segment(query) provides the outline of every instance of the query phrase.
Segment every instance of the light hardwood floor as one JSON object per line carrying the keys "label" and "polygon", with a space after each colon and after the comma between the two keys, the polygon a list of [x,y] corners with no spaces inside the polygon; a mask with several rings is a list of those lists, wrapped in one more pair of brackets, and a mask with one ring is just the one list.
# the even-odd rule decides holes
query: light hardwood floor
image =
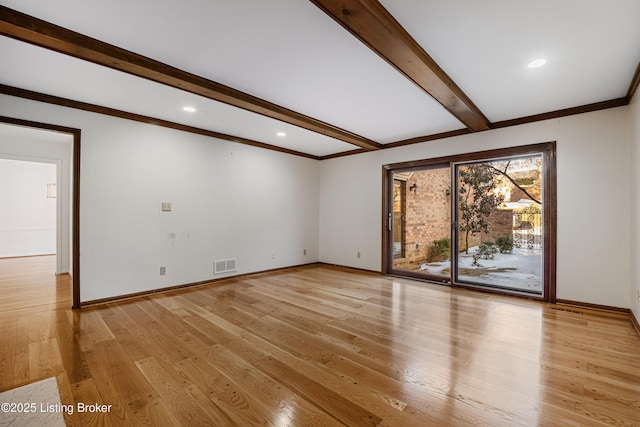
{"label": "light hardwood floor", "polygon": [[[4,302],[9,293],[19,292],[21,278],[10,279],[11,292],[3,290],[0,317],[0,391],[53,375],[57,376],[63,404],[96,403],[114,405],[107,414],[78,413],[65,417],[68,425],[301,426],[412,426],[447,425],[528,426],[625,426],[640,425],[640,340],[626,315],[540,303],[319,266],[288,270],[105,305],[73,312],[54,303],[19,309]],[[68,308],[71,296],[58,293]]]}

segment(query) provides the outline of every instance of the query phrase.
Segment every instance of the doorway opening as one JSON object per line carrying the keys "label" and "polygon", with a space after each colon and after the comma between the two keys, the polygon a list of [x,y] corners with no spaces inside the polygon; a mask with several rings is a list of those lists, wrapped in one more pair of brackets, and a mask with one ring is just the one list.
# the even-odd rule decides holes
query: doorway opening
{"label": "doorway opening", "polygon": [[[51,255],[61,255],[58,246],[59,229],[57,220],[60,200],[56,193],[60,161],[50,160],[37,161],[36,159],[20,160],[10,158],[6,155],[0,154],[0,192],[3,202],[0,214],[0,258],[8,258]],[[56,262],[55,271],[57,275],[63,272],[64,267]]]}
{"label": "doorway opening", "polygon": [[[19,271],[28,265],[33,267],[35,273],[42,273],[44,268],[51,268],[52,283],[56,289],[65,282],[72,284],[67,301],[74,308],[80,308],[79,245],[79,177],[80,155],[80,130],[76,129],[4,117],[0,117],[0,158],[10,161],[20,161],[11,166],[30,164],[32,169],[49,164],[55,168],[55,178],[47,174],[46,183],[38,182],[36,190],[32,189],[30,183],[34,178],[21,171],[24,176],[14,176],[14,185],[6,188],[15,193],[14,202],[30,191],[40,191],[40,196],[47,197],[45,201],[22,201],[24,212],[28,212],[31,203],[32,212],[19,214],[18,205],[6,205],[2,215],[4,222],[10,221],[5,230],[12,236],[14,245],[9,248],[0,247],[0,254],[3,258],[3,271],[18,266],[14,271]],[[45,205],[55,205],[55,225],[51,227],[51,217],[43,218]],[[15,215],[30,216],[36,222],[30,222]],[[15,283],[19,278],[14,277],[10,282]],[[45,255],[48,253],[53,255],[33,257],[33,255]],[[8,255],[22,258],[6,258]],[[12,254],[1,252],[8,249]],[[37,274],[33,277],[44,277]],[[16,302],[22,299],[18,296]],[[9,239],[5,239],[5,245]],[[39,297],[43,296],[35,292]]]}
{"label": "doorway opening", "polygon": [[384,166],[383,207],[385,226],[383,233],[383,272],[387,274],[549,301],[555,301],[555,197],[555,143],[538,144]]}

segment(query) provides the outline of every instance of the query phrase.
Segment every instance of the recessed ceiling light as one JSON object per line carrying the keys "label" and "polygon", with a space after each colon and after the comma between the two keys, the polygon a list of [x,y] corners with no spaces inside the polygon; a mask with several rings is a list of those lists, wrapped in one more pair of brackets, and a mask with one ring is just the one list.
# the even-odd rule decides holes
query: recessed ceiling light
{"label": "recessed ceiling light", "polygon": [[196,112],[196,109],[194,107],[190,106],[187,106],[183,107],[183,109],[185,112]]}
{"label": "recessed ceiling light", "polygon": [[546,64],[546,60],[544,59],[536,59],[528,64],[527,67],[530,68],[537,68],[542,66]]}
{"label": "recessed ceiling light", "polygon": [[286,136],[286,132],[277,132],[276,136],[277,135],[279,137],[284,137]]}

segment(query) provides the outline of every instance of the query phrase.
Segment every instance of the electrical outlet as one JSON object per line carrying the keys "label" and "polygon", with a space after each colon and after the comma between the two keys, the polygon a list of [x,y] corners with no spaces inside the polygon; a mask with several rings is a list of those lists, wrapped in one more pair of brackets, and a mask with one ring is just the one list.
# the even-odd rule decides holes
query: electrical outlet
{"label": "electrical outlet", "polygon": [[160,275],[166,275],[166,268],[165,266],[161,266],[160,269]]}
{"label": "electrical outlet", "polygon": [[357,252],[357,258],[361,258],[361,252]]}
{"label": "electrical outlet", "polygon": [[305,249],[303,249],[303,255],[306,256],[307,254],[307,250]]}
{"label": "electrical outlet", "polygon": [[277,253],[273,252],[271,254],[271,259],[274,260],[276,259],[276,254]]}
{"label": "electrical outlet", "polygon": [[637,300],[640,304],[640,289],[637,289]]}
{"label": "electrical outlet", "polygon": [[168,202],[162,202],[161,207],[163,212],[171,212],[172,210],[172,204]]}

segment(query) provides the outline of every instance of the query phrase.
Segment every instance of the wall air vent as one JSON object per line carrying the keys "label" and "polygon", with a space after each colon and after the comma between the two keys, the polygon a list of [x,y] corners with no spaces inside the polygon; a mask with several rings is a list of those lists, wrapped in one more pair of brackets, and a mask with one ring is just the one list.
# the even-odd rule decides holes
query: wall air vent
{"label": "wall air vent", "polygon": [[236,271],[236,259],[227,259],[225,260],[218,260],[214,261],[214,274],[218,274]]}

